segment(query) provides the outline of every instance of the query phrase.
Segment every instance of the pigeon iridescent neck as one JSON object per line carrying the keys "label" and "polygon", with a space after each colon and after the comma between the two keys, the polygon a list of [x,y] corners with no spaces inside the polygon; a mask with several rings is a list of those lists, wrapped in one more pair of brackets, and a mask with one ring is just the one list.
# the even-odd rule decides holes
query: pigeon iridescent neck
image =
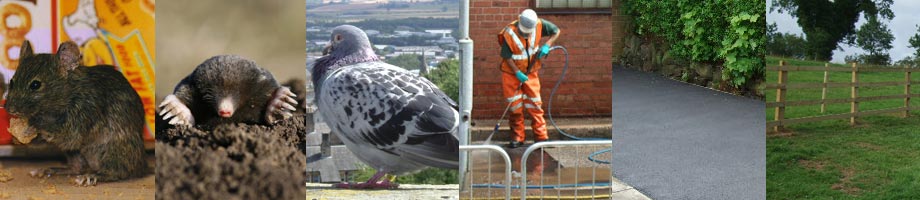
{"label": "pigeon iridescent neck", "polygon": [[368,49],[369,50],[360,51],[349,55],[345,55],[337,54],[337,52],[333,52],[326,56],[317,59],[314,65],[312,73],[312,77],[314,85],[319,85],[323,77],[329,72],[344,66],[347,66],[353,64],[365,62],[382,61],[372,50]]}

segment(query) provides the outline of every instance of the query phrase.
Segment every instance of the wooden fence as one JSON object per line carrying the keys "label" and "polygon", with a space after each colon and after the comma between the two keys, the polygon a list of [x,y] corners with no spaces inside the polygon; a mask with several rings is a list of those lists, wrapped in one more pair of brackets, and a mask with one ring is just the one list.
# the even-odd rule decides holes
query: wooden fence
{"label": "wooden fence", "polygon": [[[776,98],[774,102],[766,102],[766,108],[775,108],[774,119],[765,124],[774,131],[780,131],[785,126],[791,124],[848,118],[850,125],[856,125],[858,117],[894,113],[901,113],[902,117],[908,117],[911,109],[910,104],[911,97],[920,97],[920,94],[912,94],[910,90],[912,84],[920,83],[920,81],[911,81],[911,72],[920,72],[917,68],[872,67],[858,66],[854,63],[849,68],[844,67],[816,66],[790,66],[781,61],[778,66],[766,66],[767,71],[778,71],[778,79],[776,83],[767,85],[765,89],[776,89]],[[850,113],[845,113],[824,115],[787,119],[785,115],[785,107],[798,106],[821,105],[821,113],[825,112],[827,104],[850,104]],[[904,73],[904,81],[876,82],[859,82],[859,72],[896,72]],[[797,71],[824,71],[823,83],[789,83],[788,73]],[[786,101],[787,89],[817,89],[822,88],[822,98],[817,100],[802,100]],[[883,86],[904,86],[903,94],[876,96],[859,96],[860,87],[880,87]],[[891,99],[903,99],[904,103],[903,107],[873,110],[859,110],[859,103],[870,101],[888,100]],[[850,88],[850,98],[827,99],[827,88]],[[851,72],[851,82],[828,82],[828,72]]]}

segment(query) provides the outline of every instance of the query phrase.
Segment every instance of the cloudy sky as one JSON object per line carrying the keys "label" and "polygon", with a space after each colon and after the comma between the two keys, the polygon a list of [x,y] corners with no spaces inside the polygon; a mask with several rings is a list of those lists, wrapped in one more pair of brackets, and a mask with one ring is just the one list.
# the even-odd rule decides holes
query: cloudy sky
{"label": "cloudy sky", "polygon": [[[920,24],[920,1],[914,0],[895,0],[891,8],[895,15],[893,19],[887,22],[888,27],[896,38],[892,44],[893,48],[889,52],[893,63],[912,54],[914,50],[908,47],[908,39],[917,32],[917,25]],[[767,16],[767,24],[776,23],[779,32],[791,33],[795,34],[804,35],[796,20],[788,13],[769,12]],[[843,44],[841,49],[835,50],[832,62],[843,63],[845,55],[860,54],[865,52],[857,47],[853,47]],[[856,25],[857,29],[866,21],[861,16]],[[767,12],[772,5],[773,0],[767,0]]]}

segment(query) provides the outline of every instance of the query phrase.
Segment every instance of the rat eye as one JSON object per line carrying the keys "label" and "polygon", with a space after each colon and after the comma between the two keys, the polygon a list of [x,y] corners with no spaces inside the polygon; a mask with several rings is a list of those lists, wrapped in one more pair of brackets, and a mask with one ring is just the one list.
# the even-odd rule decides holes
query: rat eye
{"label": "rat eye", "polygon": [[41,88],[42,84],[40,81],[36,80],[32,80],[29,85],[29,89],[33,91],[37,90]]}

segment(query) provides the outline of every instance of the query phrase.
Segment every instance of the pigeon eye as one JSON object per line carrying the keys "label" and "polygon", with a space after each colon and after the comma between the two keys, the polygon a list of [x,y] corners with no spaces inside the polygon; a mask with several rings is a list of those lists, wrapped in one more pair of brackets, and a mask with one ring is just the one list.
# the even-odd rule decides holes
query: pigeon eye
{"label": "pigeon eye", "polygon": [[42,84],[39,80],[32,80],[28,86],[30,90],[35,91],[41,88]]}

